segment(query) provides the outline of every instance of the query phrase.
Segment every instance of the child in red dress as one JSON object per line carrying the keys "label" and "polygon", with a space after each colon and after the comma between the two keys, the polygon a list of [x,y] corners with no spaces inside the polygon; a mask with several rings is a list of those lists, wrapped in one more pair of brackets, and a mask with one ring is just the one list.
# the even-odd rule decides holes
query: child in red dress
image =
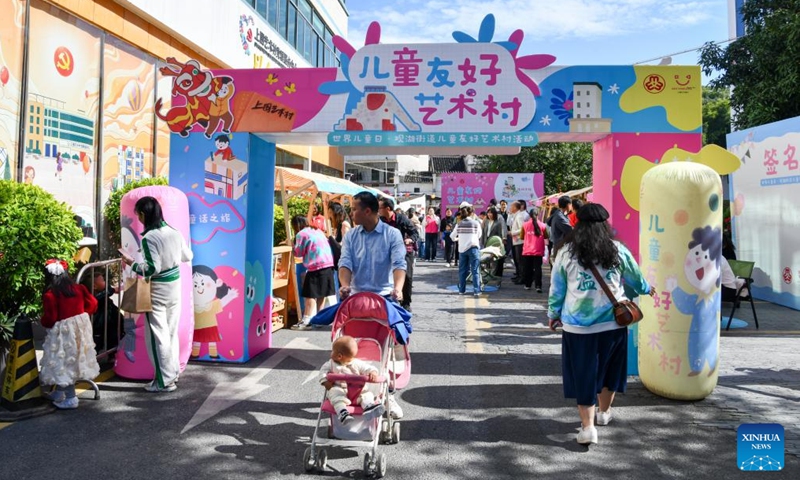
{"label": "child in red dress", "polygon": [[64,260],[49,259],[45,265],[45,291],[43,297],[43,313],[40,324],[47,329],[40,378],[43,385],[56,387],[53,392],[46,394],[58,409],[76,409],[79,402],[75,392],[75,381],[82,379],[93,380],[99,373],[99,367],[95,355],[95,346],[92,335],[92,324],[90,315],[94,314],[97,308],[97,301],[83,285],[73,283],[67,271],[67,264]]}

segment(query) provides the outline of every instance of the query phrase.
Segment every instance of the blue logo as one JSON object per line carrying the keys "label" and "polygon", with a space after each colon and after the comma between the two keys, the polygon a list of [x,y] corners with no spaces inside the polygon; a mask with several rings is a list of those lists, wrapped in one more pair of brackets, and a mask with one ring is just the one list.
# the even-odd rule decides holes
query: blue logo
{"label": "blue logo", "polygon": [[743,471],[781,471],[784,467],[784,427],[779,424],[741,424],[737,430],[737,460],[738,468]]}

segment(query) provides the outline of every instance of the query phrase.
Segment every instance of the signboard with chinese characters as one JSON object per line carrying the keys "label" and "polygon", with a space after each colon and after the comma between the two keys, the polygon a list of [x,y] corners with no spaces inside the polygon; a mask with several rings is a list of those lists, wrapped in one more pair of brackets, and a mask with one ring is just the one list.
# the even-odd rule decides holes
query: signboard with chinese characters
{"label": "signboard with chinese characters", "polygon": [[800,260],[797,255],[797,240],[800,236],[800,130],[800,116],[795,118],[732,133],[727,136],[728,149],[741,160],[741,168],[731,175],[730,191],[733,239],[737,253],[737,259],[755,262],[752,291],[755,297],[800,310]]}
{"label": "signboard with chinese characters", "polygon": [[442,177],[442,190],[441,195],[443,208],[458,208],[462,201],[466,201],[473,205],[477,212],[483,211],[489,208],[490,199],[495,199],[498,203],[504,200],[509,204],[513,201],[520,200],[525,200],[529,208],[534,206],[537,199],[543,195],[544,187],[544,175],[540,173],[445,173]]}

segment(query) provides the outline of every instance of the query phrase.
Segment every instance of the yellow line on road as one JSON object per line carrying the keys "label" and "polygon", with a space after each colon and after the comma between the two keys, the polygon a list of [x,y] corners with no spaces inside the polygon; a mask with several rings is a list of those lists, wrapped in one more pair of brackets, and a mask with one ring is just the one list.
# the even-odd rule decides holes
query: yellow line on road
{"label": "yellow line on road", "polygon": [[[114,377],[115,375],[113,368],[111,368],[99,374],[94,381],[98,384],[102,383]],[[87,387],[76,387],[76,394],[80,395],[82,393],[91,389]],[[88,384],[82,383],[83,386]]]}
{"label": "yellow line on road", "polygon": [[468,353],[484,353],[483,343],[480,340],[480,331],[491,328],[491,323],[475,319],[475,311],[477,307],[487,307],[489,304],[488,299],[483,297],[469,297],[464,299],[465,309],[465,331],[468,338],[466,349]]}

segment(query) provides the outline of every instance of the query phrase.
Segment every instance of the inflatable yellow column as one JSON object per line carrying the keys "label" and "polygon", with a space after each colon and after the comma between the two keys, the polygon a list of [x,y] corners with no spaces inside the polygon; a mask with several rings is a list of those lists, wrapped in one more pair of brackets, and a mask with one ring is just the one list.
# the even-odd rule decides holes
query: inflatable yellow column
{"label": "inflatable yellow column", "polygon": [[640,191],[640,249],[642,272],[658,291],[654,298],[643,297],[641,303],[645,318],[639,325],[639,371],[641,380],[648,390],[663,397],[684,400],[700,400],[712,392],[717,382],[719,361],[721,231],[722,219],[722,188],[719,174],[705,165],[691,162],[670,162],[655,167],[643,176]]}

